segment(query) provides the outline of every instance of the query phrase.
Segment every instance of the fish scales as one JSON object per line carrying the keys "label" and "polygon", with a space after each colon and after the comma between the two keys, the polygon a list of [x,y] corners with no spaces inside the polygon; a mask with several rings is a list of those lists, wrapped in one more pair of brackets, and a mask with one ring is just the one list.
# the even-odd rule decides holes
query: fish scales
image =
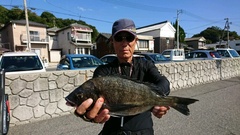
{"label": "fish scales", "polygon": [[106,102],[122,104],[129,104],[140,105],[149,104],[147,100],[146,102],[146,99],[150,100],[150,102],[153,102],[153,97],[157,95],[151,91],[147,85],[145,85],[126,79],[122,80],[122,78],[110,76],[111,77],[101,78],[97,78],[95,82],[96,84],[94,85],[100,86],[99,89],[99,91],[101,91],[103,97],[106,98]]}
{"label": "fish scales", "polygon": [[153,107],[157,105],[162,106],[170,106],[182,113],[189,116],[189,110],[187,105],[191,104],[199,100],[188,98],[168,96],[162,96],[155,92],[159,89],[156,85],[145,83],[141,83],[137,81],[133,81],[132,79],[127,79],[126,77],[116,76],[105,76],[103,77],[99,77],[91,79],[87,81],[77,88],[71,93],[66,97],[67,103],[68,102],[74,106],[78,106],[84,101],[89,98],[93,98],[94,104],[99,97],[104,97],[104,104],[102,108],[106,108],[109,109],[111,115],[126,116],[135,115],[149,110]]}

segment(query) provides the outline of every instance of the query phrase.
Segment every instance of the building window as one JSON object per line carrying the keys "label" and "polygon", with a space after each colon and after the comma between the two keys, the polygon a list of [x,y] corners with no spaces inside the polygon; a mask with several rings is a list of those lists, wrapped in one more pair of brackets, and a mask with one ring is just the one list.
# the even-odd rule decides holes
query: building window
{"label": "building window", "polygon": [[170,42],[169,38],[166,38],[166,44],[169,44],[169,40]]}
{"label": "building window", "polygon": [[139,41],[138,44],[139,48],[148,48],[149,46],[149,41],[147,40],[137,40]]}
{"label": "building window", "polygon": [[70,39],[70,34],[71,33],[67,32],[67,36],[68,42]]}
{"label": "building window", "polygon": [[30,35],[30,40],[33,41],[40,41],[40,36],[38,31],[29,31]]}

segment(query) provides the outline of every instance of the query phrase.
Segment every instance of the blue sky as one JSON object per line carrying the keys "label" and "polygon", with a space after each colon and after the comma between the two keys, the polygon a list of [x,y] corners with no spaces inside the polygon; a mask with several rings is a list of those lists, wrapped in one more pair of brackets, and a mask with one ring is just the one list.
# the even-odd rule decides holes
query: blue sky
{"label": "blue sky", "polygon": [[[47,11],[53,13],[57,18],[61,18],[65,19],[67,18],[79,20],[80,19],[91,25],[95,26],[99,32],[111,33],[111,27],[113,22],[118,19],[123,18],[128,18],[134,20],[137,27],[141,27],[152,24],[161,22],[167,20],[171,22],[175,22],[177,15],[177,11],[183,11],[179,15],[180,26],[184,29],[187,37],[190,37],[194,35],[199,33],[209,27],[213,26],[217,26],[223,29],[226,22],[225,18],[229,18],[230,26],[230,31],[236,31],[240,35],[240,0],[178,0],[134,0],[27,0],[27,7],[31,7],[37,9],[33,12],[36,12],[39,16],[43,11]],[[0,4],[7,8],[12,8],[12,6],[19,6],[19,8],[23,8],[24,3],[23,0],[0,0]]]}

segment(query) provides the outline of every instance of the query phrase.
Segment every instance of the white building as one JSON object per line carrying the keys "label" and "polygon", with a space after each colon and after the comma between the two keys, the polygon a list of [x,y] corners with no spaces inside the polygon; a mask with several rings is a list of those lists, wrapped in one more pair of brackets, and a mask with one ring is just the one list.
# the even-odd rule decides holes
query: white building
{"label": "white building", "polygon": [[154,52],[159,53],[167,49],[173,49],[175,46],[174,42],[175,38],[175,34],[176,30],[175,29],[169,21],[165,21],[163,22],[157,23],[145,26],[136,29],[138,30],[136,31],[138,35],[148,35],[153,37],[154,39]]}

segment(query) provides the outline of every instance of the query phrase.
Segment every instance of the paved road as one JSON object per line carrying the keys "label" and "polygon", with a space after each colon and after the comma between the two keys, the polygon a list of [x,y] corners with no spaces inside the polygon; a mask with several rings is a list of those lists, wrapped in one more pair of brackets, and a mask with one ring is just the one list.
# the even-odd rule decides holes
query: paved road
{"label": "paved road", "polygon": [[[189,106],[191,112],[191,116],[185,116],[179,113],[173,109],[170,109],[169,113],[161,119],[154,118],[154,123],[155,135],[240,135],[240,76],[234,78],[197,86],[190,88],[174,91],[170,94],[173,95],[196,98],[201,101]],[[84,122],[73,115],[67,115],[43,121],[12,127],[10,128],[9,135],[97,135],[101,128],[103,124],[95,124]]]}

